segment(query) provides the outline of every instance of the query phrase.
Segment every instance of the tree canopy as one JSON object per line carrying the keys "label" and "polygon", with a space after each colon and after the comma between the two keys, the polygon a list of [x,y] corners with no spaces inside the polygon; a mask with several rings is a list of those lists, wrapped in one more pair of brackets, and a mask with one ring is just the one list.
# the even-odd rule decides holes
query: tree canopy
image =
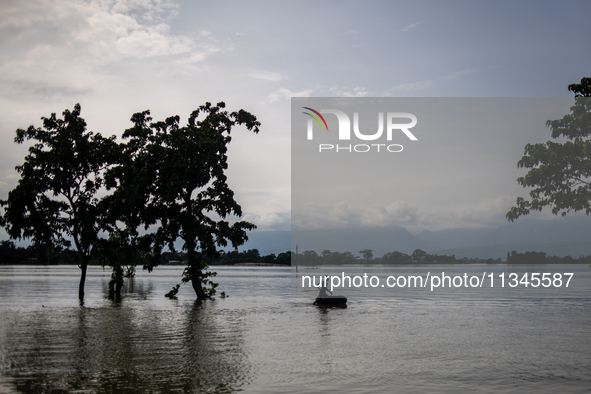
{"label": "tree canopy", "polygon": [[[165,246],[174,251],[174,242],[180,237],[188,257],[188,264],[183,281],[191,283],[199,299],[213,295],[217,285],[208,278],[216,274],[208,271],[203,257],[214,258],[218,253],[217,248],[227,246],[229,241],[235,248],[247,240],[246,231],[254,229],[254,225],[245,221],[227,220],[232,217],[239,218],[242,214],[241,208],[234,198],[234,194],[227,183],[227,145],[231,142],[230,132],[235,125],[243,125],[249,130],[258,133],[260,124],[253,115],[243,110],[230,113],[224,110],[225,104],[221,102],[214,106],[209,103],[201,106],[190,115],[186,126],[179,126],[179,116],[168,117],[165,121],[153,122],[149,111],[134,114],[130,120],[135,124],[122,135],[128,141],[124,146],[121,164],[114,170],[110,186],[116,188],[112,198],[112,205],[117,219],[126,224],[126,233],[145,247],[149,246],[157,256]],[[154,230],[142,236],[138,235],[137,227]]]}
{"label": "tree canopy", "polygon": [[[189,262],[182,281],[191,282],[199,300],[214,295],[217,284],[208,279],[216,274],[208,271],[205,261],[218,256],[218,247],[239,246],[247,240],[246,232],[255,228],[255,224],[238,220],[243,213],[226,181],[227,146],[231,140],[230,133],[234,126],[241,125],[258,134],[260,124],[255,116],[243,110],[230,113],[224,110],[225,104],[221,102],[214,106],[207,102],[192,113],[186,126],[179,126],[179,116],[168,117],[165,121],[152,122],[149,110],[132,115],[133,127],[124,132],[123,137],[127,142],[117,143],[114,137],[106,138],[86,130],[86,122],[80,116],[80,105],[76,104],[73,111],[65,110],[61,120],[55,114],[43,119],[43,127],[17,130],[15,142],[34,141],[23,164],[16,167],[21,176],[17,185],[0,204],[4,209],[0,222],[12,239],[31,239],[36,250],[44,251],[68,250],[73,242],[81,273],[78,298],[83,299],[87,266],[94,253],[99,250],[104,263],[114,267],[110,289],[119,292],[124,275],[133,275],[135,265],[142,262],[149,271],[160,262],[163,248],[168,247],[173,253],[175,243],[180,237]],[[124,264],[128,266],[127,272],[122,271]]]}
{"label": "tree canopy", "polygon": [[104,174],[117,150],[116,137],[106,138],[86,130],[86,122],[80,116],[80,105],[76,104],[73,111],[65,110],[62,119],[58,119],[53,112],[49,118],[43,118],[43,127],[36,128],[32,125],[27,129],[17,129],[15,142],[21,144],[28,140],[33,141],[23,164],[15,168],[21,176],[16,187],[9,192],[7,200],[0,200],[0,205],[5,209],[0,223],[4,226],[9,236],[14,239],[31,239],[36,249],[48,253],[52,250],[59,250],[70,247],[73,240],[81,272],[79,288],[79,299],[83,299],[87,265],[94,250],[98,245],[100,237],[102,212],[97,194],[104,183]]}
{"label": "tree canopy", "polygon": [[517,178],[517,182],[524,187],[533,188],[529,193],[530,200],[518,196],[515,206],[505,215],[510,222],[523,215],[529,214],[531,210],[541,211],[545,207],[550,207],[553,214],[565,215],[570,211],[585,211],[588,215],[591,211],[591,78],[583,78],[580,84],[572,84],[567,88],[575,93],[575,104],[571,108],[571,112],[560,119],[547,121],[547,125],[551,130],[553,139],[565,138],[566,142],[549,141],[545,143],[527,144],[524,150],[524,155],[518,163],[518,167],[530,169],[524,177]]}

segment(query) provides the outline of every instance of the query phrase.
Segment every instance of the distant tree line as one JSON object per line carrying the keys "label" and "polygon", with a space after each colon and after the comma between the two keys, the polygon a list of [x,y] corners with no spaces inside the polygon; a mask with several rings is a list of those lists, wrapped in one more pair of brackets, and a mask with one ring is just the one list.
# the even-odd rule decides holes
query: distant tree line
{"label": "distant tree line", "polygon": [[277,254],[272,253],[267,255],[261,256],[257,249],[250,249],[250,250],[241,252],[235,251],[225,252],[221,251],[218,260],[211,263],[214,265],[233,265],[239,263],[251,263],[249,262],[259,263],[291,265],[291,258],[292,252],[288,251]]}
{"label": "distant tree line", "polygon": [[[501,264],[506,262],[500,258],[495,259],[489,258],[467,258],[469,257],[458,258],[454,255],[446,255],[430,254],[420,249],[416,249],[411,255],[397,251],[387,253],[380,257],[373,257],[373,250],[366,249],[358,252],[362,256],[358,256],[350,252],[333,252],[329,250],[324,250],[319,254],[314,251],[305,251],[297,256],[297,264],[310,266],[327,265],[368,264],[422,264],[445,263],[482,264]],[[582,256],[576,259],[570,256],[561,257],[555,256],[547,256],[545,252],[531,252],[519,253],[513,251],[507,254],[506,264],[591,264],[591,256]]]}
{"label": "distant tree line", "polygon": [[[13,241],[6,240],[0,242],[0,265],[38,264],[43,265],[76,265],[77,261],[74,250],[53,250],[43,253],[31,245],[24,247],[16,246]],[[211,265],[233,265],[239,263],[259,263],[278,264],[290,266],[291,262],[292,252],[288,251],[277,254],[272,253],[267,255],[261,256],[258,249],[248,249],[250,250],[240,252],[234,251],[227,252],[223,250],[219,251],[219,256],[212,258],[207,257],[203,259],[206,264]],[[188,258],[188,254],[184,252],[172,251],[161,252],[160,261],[162,265],[173,264],[186,265]],[[100,265],[105,266],[109,265],[107,256],[98,252],[94,254],[89,263],[91,265]]]}
{"label": "distant tree line", "polygon": [[[313,265],[348,264],[399,264],[422,263],[443,263],[458,262],[454,255],[450,256],[445,255],[429,254],[421,249],[417,249],[410,255],[396,251],[387,253],[380,257],[373,257],[373,250],[367,249],[358,252],[362,256],[358,256],[350,252],[333,252],[329,250],[324,250],[319,254],[314,251],[305,251],[297,257],[299,265]],[[466,262],[462,259],[460,262]]]}
{"label": "distant tree line", "polygon": [[[315,266],[320,265],[373,264],[415,264],[449,263],[484,264],[591,264],[591,255],[574,258],[570,256],[561,257],[557,256],[549,256],[544,252],[527,251],[521,254],[515,251],[508,252],[506,260],[487,258],[457,258],[453,255],[446,255],[430,254],[420,249],[416,249],[411,255],[396,251],[387,253],[380,257],[373,257],[373,250],[366,249],[359,252],[360,257],[350,252],[333,252],[329,250],[324,250],[319,254],[314,251],[305,251],[297,256],[298,265]],[[37,264],[62,265],[77,264],[76,254],[75,250],[38,250],[34,246],[20,247],[16,246],[14,241],[0,241],[0,265]],[[277,264],[291,266],[293,252],[288,251],[277,254],[273,253],[261,256],[258,249],[251,249],[244,251],[220,251],[218,256],[212,258],[208,257],[202,258],[207,265],[233,265],[241,263],[258,263]],[[184,252],[174,251],[161,252],[160,264],[167,265],[173,264],[186,265],[188,258],[188,254]],[[108,266],[108,256],[96,252],[88,264]]]}
{"label": "distant tree line", "polygon": [[[248,249],[250,250],[240,252],[238,251],[231,251],[227,252],[223,250],[220,251],[218,256],[214,258],[208,258],[205,262],[209,265],[233,265],[241,263],[258,263],[290,265],[292,252],[288,251],[277,254],[272,253],[267,255],[261,256],[258,249]],[[181,264],[187,260],[187,256],[186,253],[170,252],[164,252],[162,255],[162,259],[161,264]]]}
{"label": "distant tree line", "polygon": [[555,256],[547,256],[545,252],[526,251],[525,253],[517,253],[516,251],[507,252],[507,264],[577,264],[581,263],[586,264],[591,264],[591,256],[581,256],[576,259],[570,256],[561,257]]}
{"label": "distant tree line", "polygon": [[41,251],[32,246],[22,247],[17,247],[13,241],[5,240],[0,242],[0,265],[31,264],[76,264],[76,260],[72,257],[71,253],[56,250],[50,251]]}

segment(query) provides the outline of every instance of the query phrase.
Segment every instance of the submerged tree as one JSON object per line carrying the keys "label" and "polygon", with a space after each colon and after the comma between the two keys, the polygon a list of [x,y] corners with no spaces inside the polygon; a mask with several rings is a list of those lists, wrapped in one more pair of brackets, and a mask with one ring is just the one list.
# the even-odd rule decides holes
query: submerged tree
{"label": "submerged tree", "polygon": [[529,214],[531,210],[541,211],[545,207],[550,207],[553,214],[566,215],[570,210],[577,211],[584,210],[588,216],[591,211],[591,78],[583,78],[580,84],[569,85],[568,90],[575,92],[575,103],[570,112],[561,119],[548,121],[547,125],[552,131],[552,139],[565,138],[569,140],[563,143],[550,141],[545,143],[531,144],[526,144],[524,155],[518,163],[518,167],[524,167],[529,169],[528,173],[523,177],[518,178],[517,182],[523,186],[533,188],[530,192],[530,201],[522,197],[517,198],[516,206],[512,207],[506,216],[509,221],[513,221],[523,215]]}
{"label": "submerged tree", "polygon": [[[102,239],[100,243],[100,261],[104,267],[106,265],[112,267],[112,272],[111,279],[108,284],[109,288],[108,295],[109,298],[119,300],[121,297],[121,292],[124,282],[124,278],[133,278],[135,274],[135,267],[142,264],[146,258],[143,252],[125,232],[113,227],[106,219],[105,228],[109,233],[108,239]],[[104,203],[106,199],[101,200]]]}
{"label": "submerged tree", "polygon": [[[145,250],[150,249],[154,258],[148,269],[157,264],[161,252],[165,246],[174,251],[174,242],[180,238],[189,259],[182,282],[190,282],[199,300],[214,295],[216,285],[210,278],[216,274],[209,271],[203,257],[215,258],[218,254],[217,248],[227,246],[229,241],[235,248],[247,240],[246,232],[255,228],[254,224],[244,221],[229,222],[228,218],[242,216],[242,211],[227,183],[225,172],[227,168],[227,145],[231,141],[230,132],[235,125],[242,125],[258,134],[260,124],[253,115],[243,110],[230,113],[223,110],[226,105],[222,102],[213,107],[209,102],[192,112],[185,127],[179,126],[179,116],[174,116],[160,122],[152,122],[149,111],[134,114],[131,119],[135,126],[125,131],[123,137],[129,140],[124,146],[121,164],[110,174],[108,187],[116,187],[112,197],[111,206],[117,220],[125,224],[126,234]],[[148,234],[140,235],[138,231],[142,226]]]}
{"label": "submerged tree", "polygon": [[48,253],[52,250],[59,250],[70,247],[73,240],[81,274],[79,289],[79,300],[83,299],[87,267],[93,252],[100,241],[101,219],[104,215],[101,210],[97,193],[103,185],[105,171],[117,153],[117,145],[112,137],[107,139],[86,130],[86,122],[80,116],[80,105],[76,104],[73,111],[65,110],[62,119],[58,119],[54,112],[49,118],[43,118],[43,127],[37,128],[30,126],[27,130],[17,129],[15,142],[21,144],[28,140],[34,141],[23,164],[16,167],[21,177],[16,187],[8,193],[8,200],[0,200],[0,204],[4,209],[0,224],[5,227],[9,236],[14,239],[31,239],[36,249]]}

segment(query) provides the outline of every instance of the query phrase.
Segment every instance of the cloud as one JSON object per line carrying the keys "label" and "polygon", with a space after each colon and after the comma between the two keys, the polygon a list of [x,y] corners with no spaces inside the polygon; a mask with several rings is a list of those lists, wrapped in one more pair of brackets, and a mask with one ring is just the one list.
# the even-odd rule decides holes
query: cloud
{"label": "cloud", "polygon": [[211,31],[205,30],[199,30],[199,35],[202,37],[207,38],[213,41],[218,42],[220,41],[214,37]]}
{"label": "cloud", "polygon": [[468,69],[459,71],[443,76],[442,79],[449,80],[453,80],[458,78],[464,75],[470,74],[476,72],[476,69],[470,68],[472,69]]}
{"label": "cloud", "polygon": [[[126,13],[122,13],[122,8],[115,5],[110,8],[105,8],[98,10],[92,7],[80,11],[84,17],[86,24],[71,32],[72,38],[87,47],[91,54],[107,61],[115,61],[125,57],[145,58],[149,57],[171,55],[191,52],[195,45],[191,39],[185,36],[171,34],[169,25],[163,21],[162,17],[156,17],[156,12],[164,12],[149,6],[151,2],[140,2],[136,8],[125,7]],[[147,19],[141,16],[148,14]]]}
{"label": "cloud", "polygon": [[409,25],[402,29],[402,31],[408,31],[417,27],[420,23],[416,22],[418,23],[414,23]]}
{"label": "cloud", "polygon": [[186,56],[176,62],[182,64],[190,64],[202,62],[206,60],[209,56],[215,53],[220,51],[222,49],[215,47],[203,47],[191,51],[190,55]]}
{"label": "cloud", "polygon": [[330,88],[331,93],[335,96],[340,97],[366,97],[370,95],[370,92],[367,91],[365,87],[356,87],[352,89],[344,88],[340,87]]}
{"label": "cloud", "polygon": [[385,212],[386,210],[388,220],[392,220],[398,222],[411,222],[417,220],[417,214],[418,208],[409,204],[404,201],[398,201],[392,203],[385,207]]}
{"label": "cloud", "polygon": [[293,213],[293,219],[294,227],[299,228],[350,228],[384,226],[401,225],[414,221],[417,214],[417,209],[404,202],[393,203],[386,207],[370,207],[349,202],[345,200],[330,205],[322,204],[309,204],[305,205],[305,209],[296,209]]}
{"label": "cloud", "polygon": [[478,70],[472,69],[467,69],[458,71],[431,79],[422,81],[406,83],[393,86],[387,91],[387,95],[390,95],[403,92],[413,92],[422,90],[431,87],[442,81],[448,81],[457,79],[465,75],[473,73]]}
{"label": "cloud", "polygon": [[33,0],[25,2],[8,1],[5,11],[0,16],[0,33],[10,34],[11,40],[0,43],[5,56],[0,60],[0,85],[5,93],[2,98],[10,102],[34,99],[45,100],[49,97],[67,99],[73,97],[77,100],[91,92],[98,92],[106,86],[121,86],[120,73],[128,67],[136,67],[133,62],[153,59],[152,63],[138,62],[139,65],[157,65],[159,61],[189,66],[195,63],[203,63],[214,54],[226,50],[232,50],[231,46],[220,44],[209,30],[200,30],[193,36],[173,34],[170,23],[176,14],[178,6],[174,2],[163,0],[120,0],[116,1],[100,0],[83,1],[77,0]]}
{"label": "cloud", "polygon": [[81,1],[72,1],[33,0],[29,2],[9,2],[6,13],[0,15],[0,28],[18,28],[22,34],[15,36],[23,40],[21,55],[25,57],[43,47],[48,47],[52,50],[47,52],[52,62],[51,54],[64,60],[64,51],[70,63],[74,60],[79,63],[98,65],[115,62],[125,58],[146,58],[185,54],[189,62],[201,61],[208,56],[225,48],[219,45],[219,41],[208,30],[200,30],[196,38],[171,33],[170,21],[176,14],[177,5],[172,2],[159,0]]}
{"label": "cloud", "polygon": [[264,231],[279,230],[284,231],[290,229],[291,219],[291,214],[288,212],[266,212],[268,213],[256,214],[254,215],[250,214],[244,215],[243,220],[253,223],[257,226],[257,231]]}
{"label": "cloud", "polygon": [[434,80],[428,80],[424,81],[407,83],[396,85],[389,89],[389,93],[415,91],[424,89],[430,87],[434,85]]}
{"label": "cloud", "polygon": [[367,91],[365,87],[356,87],[352,88],[346,87],[340,87],[338,86],[330,88],[320,85],[316,85],[315,87],[302,90],[303,91],[295,92],[283,87],[279,88],[279,89],[267,96],[267,102],[276,102],[285,99],[289,99],[292,97],[311,97],[314,92],[317,95],[336,97],[367,97],[372,95],[373,92]]}
{"label": "cloud", "polygon": [[380,227],[401,226],[414,233],[427,229],[436,231],[448,228],[489,228],[493,226],[500,226],[506,222],[505,215],[515,200],[515,197],[501,196],[474,202],[475,203],[443,207],[420,207],[405,201],[394,201],[388,204],[371,206],[345,201],[329,204],[316,203],[304,205],[301,209],[296,208],[292,213],[293,224],[295,228],[302,229],[356,228],[365,227]]}
{"label": "cloud", "polygon": [[249,77],[257,79],[267,80],[268,81],[277,82],[283,80],[290,79],[290,77],[288,76],[277,73],[271,72],[260,72],[262,73],[257,73],[249,74]]}
{"label": "cloud", "polygon": [[0,80],[0,88],[4,93],[14,97],[21,97],[26,98],[41,97],[50,98],[57,97],[66,98],[88,94],[92,92],[92,88],[78,88],[56,84],[50,81],[44,81],[34,82],[27,80]]}
{"label": "cloud", "polygon": [[55,21],[62,19],[72,11],[72,6],[65,2],[62,7],[58,7],[57,2],[52,1],[32,0],[24,2],[17,0],[9,0],[3,1],[2,8],[2,12],[0,15],[0,28],[27,28],[33,26],[39,26],[39,24],[56,24]]}
{"label": "cloud", "polygon": [[270,102],[274,102],[279,101],[283,99],[289,99],[292,97],[310,97],[314,90],[313,88],[306,89],[298,92],[294,92],[286,88],[281,87],[276,91],[270,94],[266,99]]}
{"label": "cloud", "polygon": [[491,222],[498,221],[500,217],[504,223],[505,217],[510,208],[515,202],[516,198],[505,196],[499,196],[495,198],[483,200],[469,206],[460,207],[457,211],[457,216],[463,221],[467,223],[472,223]]}
{"label": "cloud", "polygon": [[293,217],[294,211],[292,211],[292,223],[293,227],[306,229],[323,228],[350,228],[361,227],[361,218],[362,216],[357,208],[346,201],[341,201],[331,205],[319,204],[306,204],[306,209],[295,210],[296,215]]}

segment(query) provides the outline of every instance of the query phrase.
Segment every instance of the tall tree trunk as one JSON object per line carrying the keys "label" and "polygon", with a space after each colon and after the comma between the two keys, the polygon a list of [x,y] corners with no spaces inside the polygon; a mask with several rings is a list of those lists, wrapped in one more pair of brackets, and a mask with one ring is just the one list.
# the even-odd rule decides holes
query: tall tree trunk
{"label": "tall tree trunk", "polygon": [[194,259],[194,261],[190,262],[191,278],[191,283],[194,290],[197,296],[197,299],[200,300],[207,298],[202,286],[201,277],[202,271],[201,273],[200,261]]}
{"label": "tall tree trunk", "polygon": [[122,267],[117,263],[113,268],[113,273],[112,271],[111,279],[109,282],[109,299],[121,300],[121,289],[123,285],[123,271]]}
{"label": "tall tree trunk", "polygon": [[83,260],[82,264],[80,266],[81,272],[81,276],[79,286],[79,300],[83,302],[84,296],[84,289],[88,262],[87,260]]}
{"label": "tall tree trunk", "polygon": [[190,273],[191,283],[194,290],[196,294],[198,300],[202,300],[207,298],[202,286],[201,278],[202,274],[201,267],[201,259],[197,256],[195,252],[196,244],[190,238],[186,242],[188,262]]}

